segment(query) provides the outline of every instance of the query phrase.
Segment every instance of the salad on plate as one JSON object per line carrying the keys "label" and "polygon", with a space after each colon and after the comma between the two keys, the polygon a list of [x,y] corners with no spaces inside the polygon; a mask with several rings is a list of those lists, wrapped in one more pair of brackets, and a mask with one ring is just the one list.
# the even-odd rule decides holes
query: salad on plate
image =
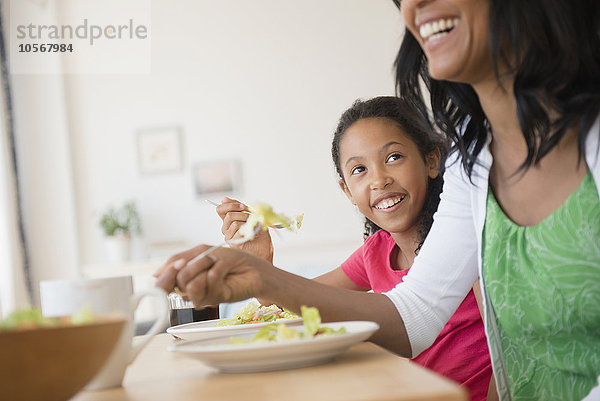
{"label": "salad on plate", "polygon": [[260,372],[311,366],[329,361],[336,357],[358,342],[366,340],[378,329],[377,323],[368,321],[350,321],[326,323],[322,324],[319,312],[316,308],[303,306],[301,309],[303,326],[294,326],[290,320],[285,323],[261,323],[266,326],[260,328],[255,325],[242,325],[222,327],[224,329],[248,328],[246,330],[196,341],[184,341],[172,344],[168,350],[181,353],[199,360],[207,365],[225,373]]}
{"label": "salad on plate", "polygon": [[252,299],[244,306],[236,312],[234,314],[231,318],[220,319],[216,326],[223,326],[249,324],[263,323],[268,322],[273,322],[279,319],[294,319],[298,318],[298,315],[274,305],[266,306],[261,305],[256,299]]}
{"label": "salad on plate", "polygon": [[318,336],[325,336],[345,333],[346,329],[343,327],[336,329],[321,326],[321,318],[317,307],[309,307],[302,305],[301,310],[304,330],[300,331],[289,327],[284,323],[273,323],[260,328],[254,337],[249,339],[238,337],[231,337],[226,344],[241,344],[267,342],[276,342],[310,338]]}

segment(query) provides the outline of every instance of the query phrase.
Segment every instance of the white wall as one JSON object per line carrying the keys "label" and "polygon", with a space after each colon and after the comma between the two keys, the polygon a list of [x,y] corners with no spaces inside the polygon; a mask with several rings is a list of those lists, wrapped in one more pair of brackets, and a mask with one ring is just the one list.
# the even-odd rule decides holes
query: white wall
{"label": "white wall", "polygon": [[[361,244],[361,221],[338,188],[330,156],[330,139],[339,115],[356,98],[393,93],[392,63],[399,44],[401,30],[399,13],[389,0],[321,0],[185,1],[152,2],[152,73],[147,75],[71,75],[65,77],[71,142],[73,155],[76,204],[82,263],[102,260],[101,234],[97,224],[97,213],[108,205],[132,198],[137,201],[142,215],[146,242],[183,239],[192,243],[219,241],[220,223],[212,208],[193,193],[190,165],[199,161],[240,158],[243,170],[243,191],[237,195],[247,201],[266,200],[282,211],[304,211],[305,225],[297,237],[286,236],[280,246],[313,245],[323,242]],[[184,133],[184,168],[182,172],[155,176],[141,176],[137,167],[135,133],[138,128],[180,124]]]}
{"label": "white wall", "polygon": [[[400,15],[390,0],[220,0],[154,0],[152,4],[152,62],[150,74],[112,75],[83,74],[63,75],[68,134],[68,143],[63,143],[61,122],[50,134],[59,135],[57,144],[44,142],[45,150],[58,151],[65,167],[70,163],[80,265],[103,261],[101,232],[98,225],[99,213],[108,206],[132,199],[136,201],[141,213],[145,241],[182,240],[190,243],[215,242],[221,238],[220,222],[212,207],[194,194],[190,169],[195,162],[236,158],[242,161],[243,189],[235,195],[246,201],[265,200],[283,212],[305,212],[305,223],[299,235],[287,234],[277,239],[278,263],[338,263],[362,242],[362,220],[338,188],[330,153],[331,136],[340,115],[357,98],[394,94],[392,64],[399,45],[402,31]],[[183,130],[184,169],[180,172],[158,175],[141,175],[138,170],[135,138],[137,129],[180,124]],[[36,84],[40,78],[28,76],[17,86],[17,90]],[[57,18],[68,12],[70,0],[61,0]],[[45,197],[36,197],[37,207],[44,207]],[[32,253],[46,252],[45,248],[35,246]],[[39,86],[40,91],[56,89]]]}

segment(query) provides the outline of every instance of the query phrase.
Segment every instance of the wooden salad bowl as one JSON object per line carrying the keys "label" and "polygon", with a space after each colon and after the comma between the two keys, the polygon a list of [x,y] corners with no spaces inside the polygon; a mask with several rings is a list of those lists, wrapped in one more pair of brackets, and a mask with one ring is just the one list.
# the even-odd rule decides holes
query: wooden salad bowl
{"label": "wooden salad bowl", "polygon": [[19,401],[64,401],[70,399],[88,383],[102,367],[110,355],[118,340],[125,324],[125,320],[121,318],[98,318],[95,323],[76,325],[67,324],[63,326],[20,329],[0,331],[0,394],[0,399]]}

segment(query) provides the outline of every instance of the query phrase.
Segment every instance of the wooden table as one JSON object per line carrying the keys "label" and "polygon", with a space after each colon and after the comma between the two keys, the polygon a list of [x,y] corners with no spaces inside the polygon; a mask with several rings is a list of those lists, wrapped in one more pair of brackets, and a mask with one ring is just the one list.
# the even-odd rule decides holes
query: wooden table
{"label": "wooden table", "polygon": [[468,400],[467,392],[456,384],[405,359],[397,356],[371,343],[359,343],[332,362],[312,367],[261,373],[223,374],[192,358],[165,350],[174,340],[169,334],[160,334],[154,338],[127,370],[122,387],[98,391],[82,391],[71,401],[109,401],[113,400],[160,401],[174,400],[179,401],[195,400],[238,401],[250,400],[271,401],[305,401],[309,400],[346,401],[370,400],[375,401],[410,400],[428,400],[461,401]]}

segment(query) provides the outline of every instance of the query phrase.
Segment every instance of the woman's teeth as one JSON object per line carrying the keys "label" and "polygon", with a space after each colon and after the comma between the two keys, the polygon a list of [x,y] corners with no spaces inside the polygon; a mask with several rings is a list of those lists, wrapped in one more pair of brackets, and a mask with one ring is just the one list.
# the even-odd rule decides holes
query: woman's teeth
{"label": "woman's teeth", "polygon": [[459,18],[452,19],[448,18],[426,23],[420,26],[419,31],[421,38],[426,41],[436,39],[445,35],[451,30],[459,24]]}
{"label": "woman's teeth", "polygon": [[405,197],[397,197],[399,198],[387,199],[381,202],[374,206],[377,209],[386,209],[391,207],[401,202],[404,198]]}

